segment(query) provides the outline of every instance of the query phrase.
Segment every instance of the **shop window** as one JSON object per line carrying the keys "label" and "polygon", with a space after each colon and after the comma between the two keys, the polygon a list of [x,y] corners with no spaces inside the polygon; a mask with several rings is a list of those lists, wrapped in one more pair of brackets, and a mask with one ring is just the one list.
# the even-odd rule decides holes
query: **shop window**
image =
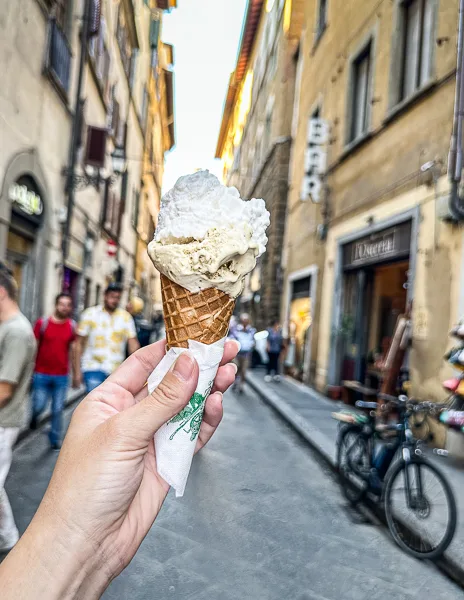
{"label": "shop window", "polygon": [[371,44],[370,41],[367,45],[353,61],[351,71],[351,96],[349,122],[349,130],[348,143],[352,142],[363,136],[368,130],[371,78]]}

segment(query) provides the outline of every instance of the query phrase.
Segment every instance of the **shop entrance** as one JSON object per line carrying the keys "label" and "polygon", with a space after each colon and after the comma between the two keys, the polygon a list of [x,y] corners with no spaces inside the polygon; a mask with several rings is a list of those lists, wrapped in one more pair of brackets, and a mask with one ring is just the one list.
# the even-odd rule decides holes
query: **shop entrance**
{"label": "shop entrance", "polygon": [[342,328],[344,337],[341,380],[363,381],[370,387],[377,388],[379,381],[379,372],[382,361],[389,347],[398,316],[405,312],[407,304],[407,291],[409,260],[362,270],[345,274],[344,288],[345,292]]}
{"label": "shop entrance", "polygon": [[290,283],[290,300],[288,320],[288,338],[286,354],[284,365],[287,373],[299,380],[303,380],[305,374],[309,368],[309,359],[310,347],[309,342],[312,319],[311,292],[311,276],[307,276],[300,279],[295,280]]}
{"label": "shop entrance", "polygon": [[43,222],[43,203],[37,185],[32,177],[24,175],[17,180],[11,187],[9,191],[9,199],[11,203],[11,218],[7,235],[6,259],[12,269],[19,288],[19,304],[22,311],[31,321],[37,317],[38,301],[37,297],[38,285],[38,273],[37,238]]}
{"label": "shop entrance", "polygon": [[410,269],[409,252],[411,229],[411,222],[409,221],[394,228],[348,244],[343,250],[344,260],[342,311],[339,333],[340,363],[339,381],[348,380],[359,381],[372,388],[379,388],[382,364],[391,342],[398,316],[405,313],[407,306]]}

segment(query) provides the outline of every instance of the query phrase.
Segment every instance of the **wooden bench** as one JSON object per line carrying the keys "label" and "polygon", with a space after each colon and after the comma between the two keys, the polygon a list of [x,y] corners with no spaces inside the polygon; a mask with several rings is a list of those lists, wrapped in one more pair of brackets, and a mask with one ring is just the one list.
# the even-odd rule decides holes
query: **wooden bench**
{"label": "wooden bench", "polygon": [[343,391],[343,399],[344,403],[354,406],[357,400],[360,399],[367,401],[375,401],[377,398],[378,390],[364,386],[364,385],[357,381],[342,381]]}

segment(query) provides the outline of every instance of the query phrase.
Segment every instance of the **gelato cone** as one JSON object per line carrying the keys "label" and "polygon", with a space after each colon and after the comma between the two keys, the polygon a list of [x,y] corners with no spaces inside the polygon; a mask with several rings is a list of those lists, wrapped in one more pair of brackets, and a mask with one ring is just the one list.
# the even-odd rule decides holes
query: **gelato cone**
{"label": "gelato cone", "polygon": [[180,178],[174,187],[163,197],[154,240],[149,245],[148,250],[151,260],[160,273],[168,352],[148,380],[148,390],[152,392],[180,354],[187,349],[197,361],[199,368],[199,378],[197,388],[188,405],[155,434],[155,446],[158,472],[176,491],[176,495],[183,495],[203,415],[204,405],[213,385],[223,355],[224,345],[236,299],[243,291],[246,275],[253,270],[259,257],[265,250],[267,239],[265,232],[269,222],[269,214],[262,199],[242,200],[237,190],[221,185],[218,179],[207,171],[201,171]]}
{"label": "gelato cone", "polygon": [[167,342],[169,347],[177,347],[188,348],[188,339],[195,340],[208,345],[218,341],[226,336],[229,328],[229,324],[235,305],[235,300],[225,293],[215,288],[208,288],[196,293],[190,292],[185,288],[169,280],[165,275],[161,275],[161,282],[163,305]]}

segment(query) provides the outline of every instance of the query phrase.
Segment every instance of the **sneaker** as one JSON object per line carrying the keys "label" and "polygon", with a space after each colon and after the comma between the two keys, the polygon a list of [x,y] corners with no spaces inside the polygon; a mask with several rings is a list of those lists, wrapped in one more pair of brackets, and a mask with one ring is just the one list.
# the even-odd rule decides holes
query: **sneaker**
{"label": "sneaker", "polygon": [[264,380],[266,383],[270,383],[272,381],[272,377],[270,375],[266,375],[264,378]]}
{"label": "sneaker", "polygon": [[0,540],[0,554],[2,554],[10,552],[19,540],[19,534],[17,530],[12,532],[7,542],[3,539]]}
{"label": "sneaker", "polygon": [[273,377],[273,381],[275,382],[279,382],[281,381],[281,377],[280,375],[276,375]]}

